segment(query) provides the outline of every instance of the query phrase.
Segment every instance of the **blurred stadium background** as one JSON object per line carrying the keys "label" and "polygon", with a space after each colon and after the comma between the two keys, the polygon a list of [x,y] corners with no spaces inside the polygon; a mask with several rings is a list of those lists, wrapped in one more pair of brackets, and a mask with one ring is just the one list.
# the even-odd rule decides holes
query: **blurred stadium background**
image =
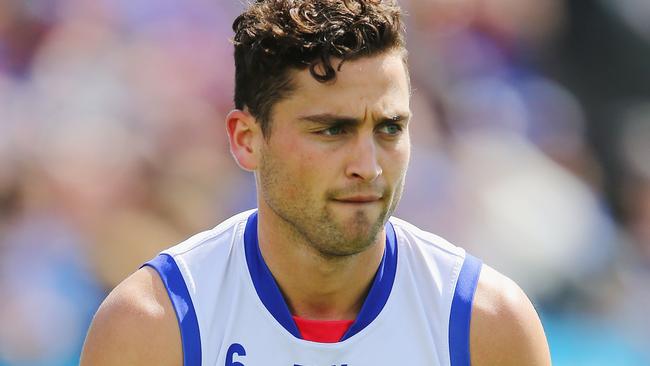
{"label": "blurred stadium background", "polygon": [[[413,155],[407,187],[398,215],[465,247],[520,283],[540,310],[556,365],[650,365],[650,85],[650,1],[639,0],[401,0],[406,13],[414,93]],[[0,366],[75,366],[86,330],[97,306],[111,288],[158,251],[237,212],[255,206],[253,179],[238,169],[229,156],[222,119],[232,106],[233,72],[230,24],[243,5],[237,0],[0,0]]]}

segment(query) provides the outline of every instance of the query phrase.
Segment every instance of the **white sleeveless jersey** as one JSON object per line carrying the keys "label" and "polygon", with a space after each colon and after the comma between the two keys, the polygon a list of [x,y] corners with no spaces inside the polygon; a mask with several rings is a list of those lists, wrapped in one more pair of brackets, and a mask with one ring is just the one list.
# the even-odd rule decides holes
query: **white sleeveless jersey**
{"label": "white sleeveless jersey", "polygon": [[453,245],[402,220],[391,218],[386,225],[386,249],[371,288],[357,318],[338,343],[318,343],[302,339],[278,287],[261,255],[257,240],[257,212],[253,210],[236,215],[211,230],[198,234],[184,242],[163,252],[145,265],[151,266],[158,272],[166,287],[179,321],[185,366],[395,366],[399,365],[446,366],[469,365],[469,328],[472,300],[482,263]]}

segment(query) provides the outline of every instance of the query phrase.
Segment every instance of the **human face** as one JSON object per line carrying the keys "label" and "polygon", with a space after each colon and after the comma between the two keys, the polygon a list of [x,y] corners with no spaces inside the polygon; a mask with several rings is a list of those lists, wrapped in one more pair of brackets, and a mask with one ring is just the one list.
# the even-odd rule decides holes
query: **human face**
{"label": "human face", "polygon": [[407,127],[410,117],[410,93],[404,61],[401,52],[392,52],[344,63],[334,82],[320,83],[311,76],[308,70],[297,71],[292,75],[295,91],[274,106],[269,137],[264,140],[256,173],[260,210],[270,215],[275,215],[290,232],[325,256],[332,257],[346,256],[358,253],[381,240],[383,226],[396,207],[401,195],[410,154],[410,141]]}

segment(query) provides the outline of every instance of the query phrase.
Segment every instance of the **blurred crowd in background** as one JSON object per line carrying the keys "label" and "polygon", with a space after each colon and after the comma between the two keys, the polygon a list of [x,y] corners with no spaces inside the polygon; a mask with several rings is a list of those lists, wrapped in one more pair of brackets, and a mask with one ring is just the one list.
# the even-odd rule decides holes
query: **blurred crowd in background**
{"label": "blurred crowd in background", "polygon": [[[412,158],[405,195],[396,214],[463,247],[515,280],[526,290],[541,314],[556,365],[650,365],[650,85],[650,2],[639,0],[401,0],[406,15],[409,56],[413,86]],[[0,0],[0,366],[75,366],[91,316],[107,292],[157,252],[244,209],[255,207],[253,176],[238,169],[228,151],[223,119],[233,105],[232,21],[245,5],[239,0]]]}

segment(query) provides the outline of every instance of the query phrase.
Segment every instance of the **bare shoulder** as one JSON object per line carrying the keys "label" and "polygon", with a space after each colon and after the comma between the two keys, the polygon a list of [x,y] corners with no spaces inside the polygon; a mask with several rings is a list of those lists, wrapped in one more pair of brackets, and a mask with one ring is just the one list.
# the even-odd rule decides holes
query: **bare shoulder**
{"label": "bare shoulder", "polygon": [[182,350],[180,334],[174,310],[165,288],[156,271],[148,267],[144,267],[127,278],[110,293],[101,305],[93,320],[86,339],[82,353],[80,365],[106,366],[113,365],[182,365]]}
{"label": "bare shoulder", "polygon": [[542,325],[532,303],[518,285],[508,278],[487,265],[483,265],[473,303],[470,333],[470,343],[471,365],[478,366],[501,365],[499,366],[516,365],[545,366],[551,364],[548,346]]}

